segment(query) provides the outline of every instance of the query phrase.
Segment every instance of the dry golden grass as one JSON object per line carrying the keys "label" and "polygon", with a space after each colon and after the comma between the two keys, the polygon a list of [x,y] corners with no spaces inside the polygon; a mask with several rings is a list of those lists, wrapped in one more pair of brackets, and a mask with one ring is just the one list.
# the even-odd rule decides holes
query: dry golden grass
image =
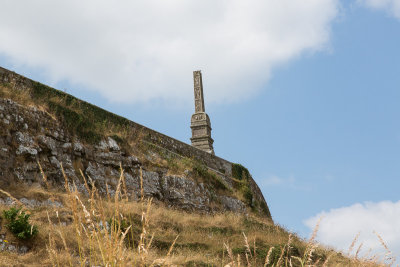
{"label": "dry golden grass", "polygon": [[[40,201],[51,199],[63,203],[61,208],[49,207],[23,208],[32,214],[31,221],[39,227],[39,234],[32,240],[23,242],[13,237],[4,226],[5,222],[1,221],[1,231],[6,234],[8,242],[15,245],[24,245],[30,248],[29,252],[23,255],[4,251],[0,252],[0,266],[173,266],[305,266],[382,266],[375,254],[366,259],[360,259],[359,254],[362,244],[355,248],[357,238],[350,247],[349,252],[355,251],[354,256],[345,257],[341,253],[319,246],[315,241],[317,227],[309,240],[304,240],[266,219],[251,215],[224,213],[211,215],[205,214],[188,213],[168,208],[161,203],[153,204],[151,199],[142,199],[138,202],[131,201],[128,197],[122,171],[115,195],[100,196],[95,187],[89,187],[86,182],[86,195],[78,192],[74,184],[65,176],[65,189],[51,188],[42,169],[43,185],[28,186],[21,184],[14,184],[2,189],[0,193],[5,197],[34,199]],[[166,168],[170,175],[177,174],[181,175],[187,168],[193,170],[194,161],[171,154],[155,146],[145,142],[145,133],[140,131],[132,135],[133,130],[121,123],[114,123],[107,120],[115,118],[109,114],[104,121],[97,121],[92,125],[103,136],[116,136],[123,139],[130,150],[135,150],[139,159],[148,170]],[[33,106],[45,112],[55,119],[61,119],[48,103],[69,109],[83,116],[78,99],[70,98],[73,102],[67,103],[67,95],[39,98],[32,98],[32,90],[19,90],[12,84],[0,84],[0,97],[12,99],[18,103],[27,106]],[[389,265],[396,260],[380,236],[378,237],[387,252],[383,260]],[[234,190],[231,194],[245,201],[242,192]],[[104,112],[96,109],[91,111],[95,119],[97,112]],[[81,167],[79,162],[73,163],[77,170]],[[10,207],[0,205],[0,211]]]}
{"label": "dry golden grass", "polygon": [[[129,201],[127,194],[122,171],[115,195],[100,196],[96,188],[86,185],[88,196],[82,195],[64,174],[66,189],[62,192],[53,188],[46,190],[39,186],[10,188],[0,191],[18,198],[22,197],[47,199],[52,198],[63,203],[63,208],[54,208],[42,207],[29,210],[32,215],[31,222],[39,226],[39,235],[29,242],[23,243],[31,249],[24,256],[13,253],[0,252],[0,266],[181,266],[359,266],[386,266],[376,258],[360,259],[356,253],[354,257],[346,257],[335,251],[320,246],[315,242],[318,226],[308,241],[304,240],[266,219],[248,215],[225,213],[211,215],[191,213],[166,208],[162,203],[153,204],[151,199],[142,198],[139,202]],[[7,233],[8,242],[18,245],[22,243]],[[389,263],[394,259],[388,251],[385,261]],[[356,242],[350,246],[349,252],[353,249]]]}

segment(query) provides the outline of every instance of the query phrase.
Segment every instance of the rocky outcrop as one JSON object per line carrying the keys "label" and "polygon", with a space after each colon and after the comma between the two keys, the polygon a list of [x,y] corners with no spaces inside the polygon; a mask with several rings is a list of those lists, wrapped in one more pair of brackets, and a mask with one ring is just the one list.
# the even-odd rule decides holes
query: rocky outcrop
{"label": "rocky outcrop", "polygon": [[29,250],[30,249],[26,246],[25,245],[19,246],[15,244],[10,244],[6,239],[6,238],[5,234],[0,234],[0,251],[3,252],[9,252],[13,253],[24,254],[28,252]]}
{"label": "rocky outcrop", "polygon": [[[10,184],[16,181],[29,184],[42,182],[42,178],[37,161],[41,163],[50,183],[61,185],[65,182],[61,172],[62,165],[69,179],[73,180],[78,189],[84,192],[85,188],[79,170],[82,170],[86,178],[94,183],[100,192],[113,194],[120,175],[120,164],[124,170],[128,193],[133,198],[138,198],[140,194],[140,180],[139,169],[143,168],[143,178],[144,194],[166,203],[170,206],[190,210],[198,210],[204,212],[211,212],[217,210],[229,210],[235,212],[248,212],[249,209],[257,211],[267,217],[271,218],[267,204],[258,186],[248,173],[246,180],[235,181],[232,170],[235,164],[129,120],[104,110],[91,104],[0,67],[0,90],[8,90],[10,96],[21,95],[30,97],[32,105],[20,105],[9,99],[0,99],[0,184]],[[175,157],[195,160],[218,176],[205,179],[196,179],[195,174],[189,170],[182,171],[180,175],[169,175],[168,167],[149,168],[146,161],[155,162],[166,153]],[[104,137],[103,133],[95,129],[97,125],[105,122],[110,125],[122,128],[129,133],[129,140],[138,140],[149,147],[148,153],[141,160],[135,149],[125,147],[116,141],[122,141],[111,137]],[[226,190],[222,194],[214,187],[222,185]],[[87,142],[87,136],[95,137],[96,142]],[[45,105],[47,109],[39,108],[38,102]]]}
{"label": "rocky outcrop", "polygon": [[[27,207],[33,208],[36,207],[56,207],[58,208],[63,207],[63,204],[60,202],[53,200],[49,199],[42,201],[41,201],[34,199],[20,198],[18,201]],[[12,199],[9,197],[5,198],[0,198],[0,204],[8,206],[17,205],[16,201]]]}
{"label": "rocky outcrop", "polygon": [[[207,184],[195,181],[188,170],[182,175],[167,175],[168,169],[147,170],[142,163],[132,152],[126,151],[111,137],[102,140],[96,145],[85,144],[75,137],[69,134],[56,119],[49,114],[35,107],[27,107],[19,104],[9,99],[0,99],[0,167],[1,183],[8,184],[18,181],[30,184],[44,182],[37,162],[40,162],[47,176],[48,182],[57,185],[64,185],[64,179],[61,172],[61,164],[68,177],[81,191],[85,192],[84,182],[79,172],[80,168],[88,180],[95,184],[101,193],[114,195],[120,176],[120,165],[125,170],[124,174],[128,194],[134,199],[140,198],[140,170],[142,166],[143,188],[144,195],[166,203],[168,206],[191,211],[211,212],[221,210],[246,213],[246,206],[242,201],[230,196],[216,195],[214,189]],[[30,206],[52,205],[52,203],[40,203],[33,200],[22,199],[21,201]],[[8,203],[7,200],[0,200],[0,203]]]}

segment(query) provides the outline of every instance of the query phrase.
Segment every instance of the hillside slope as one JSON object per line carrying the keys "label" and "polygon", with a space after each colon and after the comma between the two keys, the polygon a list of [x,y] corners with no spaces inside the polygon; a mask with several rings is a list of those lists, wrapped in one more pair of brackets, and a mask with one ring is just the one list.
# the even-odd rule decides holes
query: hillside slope
{"label": "hillside slope", "polygon": [[[260,190],[246,168],[202,151],[54,89],[41,84],[0,67],[0,266],[226,266],[326,266],[330,265],[353,266],[377,266],[374,260],[350,259],[332,250],[318,247],[313,237],[307,242],[273,223],[267,204]],[[37,227],[38,235],[25,241],[11,234],[10,223],[3,212],[13,210],[9,207],[19,207],[18,216],[22,216],[22,212],[30,215],[30,221]],[[32,235],[33,226],[28,224],[29,231]]]}
{"label": "hillside slope", "polygon": [[161,134],[54,89],[28,79],[5,69],[0,69],[0,143],[2,148],[0,152],[0,171],[2,175],[0,182],[5,185],[16,182],[22,182],[30,184],[41,183],[41,176],[38,162],[42,164],[52,185],[63,185],[60,165],[83,193],[84,189],[80,171],[97,186],[102,194],[109,192],[113,196],[121,167],[125,172],[127,190],[133,199],[137,199],[139,190],[139,173],[143,172],[143,192],[146,197],[152,197],[170,206],[190,211],[212,212],[227,211],[246,213],[252,212],[272,219],[263,195],[247,170],[240,165],[234,164]]}
{"label": "hillside slope", "polygon": [[61,191],[46,183],[46,189],[38,186],[10,185],[1,193],[9,196],[0,200],[0,210],[9,210],[10,206],[18,206],[31,215],[30,222],[38,228],[38,235],[25,241],[14,237],[6,226],[7,220],[0,220],[0,266],[192,266],[227,266],[231,267],[248,266],[371,266],[387,266],[375,263],[378,258],[374,255],[367,259],[361,259],[356,256],[346,257],[336,251],[319,246],[315,241],[315,232],[307,242],[266,219],[258,216],[227,212],[215,214],[200,214],[169,208],[161,203],[154,205],[151,198],[145,198],[133,202],[123,188],[123,175],[118,184],[117,197],[112,198],[109,194],[104,198],[98,192],[96,187],[84,186],[90,194],[86,196],[78,191],[72,180],[65,176],[66,188]]}

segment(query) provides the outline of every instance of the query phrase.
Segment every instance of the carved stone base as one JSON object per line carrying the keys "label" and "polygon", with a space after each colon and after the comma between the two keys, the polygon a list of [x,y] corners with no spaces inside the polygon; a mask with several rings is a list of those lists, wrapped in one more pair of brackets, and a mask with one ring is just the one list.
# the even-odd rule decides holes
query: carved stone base
{"label": "carved stone base", "polygon": [[208,115],[204,112],[200,112],[192,115],[191,122],[192,136],[191,141],[193,146],[197,148],[205,151],[209,153],[214,154],[213,144],[214,140],[211,137],[211,129],[212,131],[210,120]]}

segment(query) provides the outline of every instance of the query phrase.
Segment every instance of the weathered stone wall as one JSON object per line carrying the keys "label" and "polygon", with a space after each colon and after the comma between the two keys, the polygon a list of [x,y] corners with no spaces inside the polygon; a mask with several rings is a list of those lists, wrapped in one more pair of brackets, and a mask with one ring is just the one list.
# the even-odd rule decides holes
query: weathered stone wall
{"label": "weathered stone wall", "polygon": [[[152,142],[152,143],[179,155],[198,160],[202,162],[208,167],[214,170],[230,176],[231,175],[232,163],[217,156],[210,154],[178,140],[155,131],[132,121],[129,122],[132,128],[132,135],[144,135],[148,141]],[[0,82],[9,83],[17,90],[27,90],[32,88],[34,81],[31,80],[16,73],[0,67]],[[93,108],[98,108],[82,100],[78,100],[84,104],[89,105]],[[109,115],[117,117],[119,116],[111,113]]]}
{"label": "weathered stone wall", "polygon": [[[37,183],[41,181],[41,175],[36,161],[41,160],[50,180],[56,183],[63,183],[60,171],[60,163],[62,163],[68,175],[84,190],[82,181],[76,170],[83,169],[87,177],[92,177],[96,184],[105,191],[108,185],[110,193],[119,177],[119,167],[120,161],[125,171],[128,188],[134,198],[139,189],[139,168],[143,165],[131,151],[123,151],[113,139],[109,138],[102,141],[96,145],[85,144],[65,129],[58,121],[48,114],[33,107],[25,107],[10,100],[0,99],[0,125],[1,129],[0,174],[3,182],[12,177],[30,183]],[[240,212],[245,212],[246,206],[243,202],[233,197],[220,195],[216,196],[214,190],[207,185],[196,182],[191,178],[192,174],[188,173],[182,176],[175,176],[167,175],[167,170],[161,169],[157,171],[143,171],[145,194],[177,207],[189,210],[196,210],[211,211],[213,206],[211,202],[219,202],[224,209]],[[141,125],[105,111],[84,101],[74,98],[80,105],[99,110],[108,115],[111,122],[115,118],[126,121],[133,138],[137,137],[160,149],[181,157],[191,158],[201,162],[210,169],[219,173],[228,185],[232,186],[232,163]],[[6,84],[14,90],[32,90],[36,82],[10,71],[0,67],[0,83]],[[250,185],[256,200],[266,205],[263,195],[254,180],[250,177]]]}
{"label": "weathered stone wall", "polygon": [[167,168],[159,168],[155,170],[148,170],[132,152],[122,150],[117,142],[111,138],[104,139],[97,145],[85,144],[65,130],[59,122],[47,113],[34,107],[25,107],[9,99],[0,99],[0,185],[5,186],[20,182],[28,184],[45,184],[37,162],[39,161],[45,171],[48,183],[56,187],[64,184],[64,179],[60,169],[62,165],[68,178],[75,184],[80,191],[85,192],[84,181],[78,170],[81,169],[91,184],[95,184],[99,191],[104,194],[108,192],[113,196],[120,176],[120,163],[124,170],[127,192],[133,200],[140,197],[140,170],[142,166],[143,184],[143,189],[146,197],[152,197],[170,206],[190,211],[198,211],[209,212],[227,210],[238,212],[246,212],[246,205],[241,201],[231,196],[217,195],[210,185],[192,179],[193,174],[189,171],[182,175],[169,175]]}

